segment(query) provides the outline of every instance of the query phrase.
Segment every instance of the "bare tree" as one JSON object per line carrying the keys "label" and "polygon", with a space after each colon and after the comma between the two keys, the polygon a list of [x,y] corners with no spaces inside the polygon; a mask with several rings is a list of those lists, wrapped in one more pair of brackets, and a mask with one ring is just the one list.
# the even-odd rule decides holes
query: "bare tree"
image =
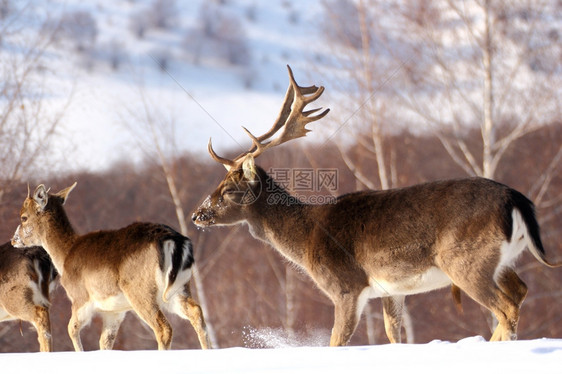
{"label": "bare tree", "polygon": [[[335,126],[331,138],[342,133],[344,138],[351,138],[359,146],[350,147],[338,138],[335,142],[345,163],[357,180],[357,189],[387,189],[397,186],[396,167],[392,157],[389,157],[384,134],[387,133],[390,120],[386,108],[387,104],[383,95],[387,81],[394,76],[401,66],[382,50],[388,42],[384,37],[382,19],[373,16],[369,10],[373,2],[361,0],[356,3],[344,0],[333,0],[323,2],[325,18],[322,26],[323,32],[333,41],[326,44],[331,50],[329,64],[343,73],[336,75],[330,70],[329,76],[344,76],[344,78],[327,78],[345,91],[345,95],[338,96],[337,100],[348,102],[344,107],[352,108],[353,112],[338,116],[331,113],[331,119]],[[373,313],[371,306],[367,304],[365,311],[367,332],[370,344],[375,344],[372,319],[376,318],[382,320],[382,314]],[[404,326],[407,331],[408,342],[414,342],[414,333],[409,317],[405,317]],[[407,309],[403,314],[407,316]]]}
{"label": "bare tree", "polygon": [[3,42],[13,44],[13,48],[1,48],[0,53],[0,162],[3,166],[0,170],[0,178],[3,182],[0,192],[0,199],[11,181],[16,181],[28,177],[45,168],[45,163],[53,162],[47,156],[52,153],[51,144],[60,126],[63,115],[72,98],[71,93],[66,100],[58,109],[50,103],[49,107],[46,102],[49,96],[60,94],[49,89],[47,82],[54,72],[49,69],[46,54],[56,35],[56,31],[46,32],[29,30],[24,32],[28,18],[37,16],[36,11],[30,3],[26,4],[9,2],[4,4],[9,10],[3,16],[3,21],[0,25],[0,34]]}
{"label": "bare tree", "polygon": [[[412,110],[418,121],[424,122],[433,129],[452,158],[467,174],[494,178],[500,162],[507,149],[518,139],[535,130],[551,123],[560,115],[558,100],[562,81],[562,46],[556,42],[559,37],[555,31],[562,21],[559,5],[548,1],[533,1],[521,0],[508,3],[492,0],[461,2],[448,0],[439,2],[424,1],[397,9],[398,18],[406,24],[408,37],[415,39],[415,57],[404,71],[416,76],[416,80],[404,78],[405,89],[401,88],[403,103]],[[481,144],[466,143],[467,130],[476,125],[481,132]]]}
{"label": "bare tree", "polygon": [[[540,128],[554,123],[560,115],[559,99],[562,75],[562,51],[557,30],[562,21],[560,5],[553,2],[522,0],[508,3],[491,0],[457,2],[450,0],[389,3],[376,0],[357,1],[333,0],[324,2],[326,18],[323,34],[329,38],[331,51],[327,69],[333,83],[340,87],[342,94],[338,102],[351,98],[351,112],[337,119],[336,133],[344,135],[336,138],[344,161],[360,182],[368,188],[395,186],[398,182],[394,150],[383,143],[386,136],[406,127],[415,133],[429,130],[435,134],[453,161],[467,174],[494,178],[507,151],[519,140]],[[548,191],[554,176],[558,173],[562,151],[561,147],[550,160],[538,166],[541,171],[535,183],[520,187],[537,200],[537,205],[549,211],[546,217],[559,216],[560,196],[549,196]],[[345,142],[358,145],[354,153],[346,152]],[[477,139],[470,134],[476,127],[480,135]]]}
{"label": "bare tree", "polygon": [[[334,0],[325,2],[325,33],[332,43],[328,43],[333,49],[331,67],[346,73],[337,75],[342,91],[355,100],[354,110],[340,128],[351,128],[354,122],[362,122],[372,135],[372,146],[364,148],[374,154],[381,186],[389,186],[390,166],[380,167],[387,162],[379,133],[392,130],[380,125],[390,121],[424,131],[419,125],[424,125],[435,133],[451,157],[467,174],[493,178],[506,151],[516,140],[556,120],[560,115],[559,97],[562,80],[562,47],[557,29],[562,21],[560,5],[552,2],[520,0],[508,4],[492,0],[457,2],[451,0],[408,2],[392,5],[376,0],[347,1]],[[476,126],[481,132],[481,143],[467,143],[468,132]],[[362,183],[370,187],[371,182],[357,165],[350,165]],[[361,136],[356,139],[363,146],[366,140]]]}

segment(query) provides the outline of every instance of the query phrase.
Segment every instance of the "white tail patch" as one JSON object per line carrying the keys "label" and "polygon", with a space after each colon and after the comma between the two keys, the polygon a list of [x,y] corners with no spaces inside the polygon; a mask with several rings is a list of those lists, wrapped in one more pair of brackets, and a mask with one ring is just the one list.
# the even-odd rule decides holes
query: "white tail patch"
{"label": "white tail patch", "polygon": [[526,247],[530,248],[533,255],[539,259],[533,250],[534,246],[530,237],[529,238],[528,230],[521,214],[518,209],[513,209],[512,214],[512,232],[510,240],[503,241],[500,248],[500,260],[494,274],[494,280],[497,280],[502,273],[503,269],[507,267],[512,267],[515,262],[523,252]]}
{"label": "white tail patch", "polygon": [[191,266],[183,270],[181,268],[186,261],[188,256],[190,255],[190,244],[188,240],[184,241],[182,251],[182,256],[178,273],[174,282],[170,284],[170,274],[173,270],[173,262],[172,258],[175,248],[176,243],[172,240],[168,240],[163,243],[164,257],[164,270],[163,274],[164,278],[164,291],[162,295],[163,302],[167,303],[184,287],[191,277],[192,273]]}
{"label": "white tail patch", "polygon": [[169,293],[169,289],[171,285],[169,283],[169,277],[172,270],[172,256],[175,245],[174,241],[168,240],[162,244],[164,256],[164,266],[162,274],[163,276],[164,291],[162,297],[165,303],[169,301],[167,295]]}
{"label": "white tail patch", "polygon": [[[49,301],[42,292],[43,274],[41,271],[40,264],[38,260],[34,260],[33,263],[34,270],[38,278],[36,282],[32,280],[29,284],[29,286],[32,291],[32,300],[35,305],[40,305],[48,307],[51,305]],[[55,282],[51,282],[49,286],[49,292],[51,291],[51,287],[55,287]]]}

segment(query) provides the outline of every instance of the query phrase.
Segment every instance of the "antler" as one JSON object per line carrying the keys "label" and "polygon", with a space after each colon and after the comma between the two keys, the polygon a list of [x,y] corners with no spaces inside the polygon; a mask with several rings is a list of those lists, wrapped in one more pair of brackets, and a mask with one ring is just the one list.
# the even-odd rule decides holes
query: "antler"
{"label": "antler", "polygon": [[[315,86],[302,87],[297,84],[290,66],[287,65],[290,81],[281,110],[271,129],[261,136],[255,137],[250,131],[243,127],[244,131],[249,135],[253,142],[253,146],[250,150],[239,155],[235,159],[231,160],[218,156],[212,148],[211,140],[209,141],[208,150],[214,160],[222,164],[228,169],[238,166],[246,156],[257,157],[267,149],[281,144],[293,139],[305,136],[310,130],[304,127],[309,123],[323,118],[329,111],[328,108],[321,113],[313,116],[310,116],[323,108],[318,108],[302,112],[306,106],[320,97],[324,90],[323,86],[319,87]],[[283,129],[280,136],[268,142],[265,142],[277,133],[280,129]]]}
{"label": "antler", "polygon": [[236,162],[233,160],[228,159],[218,156],[214,150],[213,151],[211,139],[209,139],[208,147],[208,151],[213,159],[214,160],[224,165],[227,170],[231,168],[236,166]]}

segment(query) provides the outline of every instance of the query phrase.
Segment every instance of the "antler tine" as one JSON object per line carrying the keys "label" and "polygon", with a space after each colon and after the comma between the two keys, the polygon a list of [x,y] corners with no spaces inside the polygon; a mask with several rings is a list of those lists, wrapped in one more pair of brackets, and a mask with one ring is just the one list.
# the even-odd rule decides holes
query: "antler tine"
{"label": "antler tine", "polygon": [[315,94],[304,100],[308,103],[317,99],[324,91],[324,87],[319,88],[315,85],[309,86],[299,86],[296,82],[292,70],[289,65],[287,65],[290,81],[290,83],[286,92],[282,107],[271,129],[263,135],[257,137],[260,143],[270,138],[282,128],[291,112],[291,108],[294,102],[296,96],[303,97],[306,95]]}
{"label": "antler tine", "polygon": [[256,138],[261,142],[268,139],[276,133],[285,123],[286,119],[289,115],[291,111],[291,107],[294,100],[294,89],[292,85],[289,85],[286,92],[282,107],[274,124],[270,130],[264,134]]}
{"label": "antler tine", "polygon": [[214,160],[220,163],[228,170],[231,168],[236,166],[236,162],[235,161],[218,156],[212,147],[212,142],[210,137],[208,145],[208,151],[213,159]]}
{"label": "antler tine", "polygon": [[314,85],[306,87],[302,87],[297,84],[294,78],[293,72],[289,66],[287,66],[288,68],[290,80],[290,84],[293,89],[295,93],[295,97],[292,104],[296,105],[298,101],[302,103],[300,110],[295,112],[299,113],[311,120],[305,122],[308,123],[320,119],[326,115],[330,111],[327,109],[319,115],[313,117],[307,117],[312,114],[323,108],[318,108],[302,112],[302,109],[308,104],[314,101],[321,96],[325,89],[323,86],[318,87]]}
{"label": "antler tine", "polygon": [[[320,108],[303,111],[306,106],[321,96],[324,91],[324,87],[318,87],[314,85],[301,87],[296,82],[291,68],[287,65],[289,75],[290,83],[285,95],[284,101],[278,116],[273,125],[265,134],[256,137],[250,131],[243,127],[244,130],[251,139],[253,144],[249,151],[244,152],[232,160],[221,157],[216,154],[212,148],[211,140],[209,139],[208,150],[212,158],[216,161],[224,165],[227,170],[238,167],[246,157],[257,157],[267,149],[288,141],[294,139],[305,136],[310,130],[304,127],[309,123],[323,118],[330,110],[326,109],[319,114],[313,115],[323,108]],[[283,129],[280,135],[277,138],[267,141],[281,129]]]}
{"label": "antler tine", "polygon": [[[307,104],[315,100],[322,94],[324,90],[324,86],[318,87],[314,85],[310,86],[299,86],[296,82],[292,70],[289,65],[287,65],[290,81],[290,85],[294,91],[296,96],[303,98]],[[312,94],[314,95],[306,97],[303,95],[309,95]]]}
{"label": "antler tine", "polygon": [[[317,108],[302,113],[304,118],[303,119],[303,120],[306,124],[312,122],[316,121],[322,118],[328,114],[330,110],[331,109],[327,108],[321,113],[315,116],[309,116],[309,115],[318,111],[322,109],[323,108]],[[306,130],[309,131],[311,130]]]}
{"label": "antler tine", "polygon": [[[271,142],[263,144],[259,138],[254,136],[248,129],[243,126],[242,127],[243,129],[251,139],[253,143],[253,145],[249,152],[246,153],[239,156],[236,160],[238,160],[244,157],[248,154],[251,154],[254,158],[260,155],[264,150],[268,148],[268,146]],[[266,139],[268,138],[263,138]]]}
{"label": "antler tine", "polygon": [[[329,111],[329,108],[319,114],[314,116],[309,115],[318,112],[321,108],[304,111],[305,106],[318,98],[324,91],[324,87],[311,86],[303,87],[299,86],[296,82],[291,68],[287,65],[290,81],[290,85],[286,95],[284,104],[277,120],[273,128],[265,134],[259,137],[254,137],[246,128],[245,130],[252,139],[253,146],[249,153],[254,157],[257,157],[267,149],[293,139],[305,136],[310,130],[305,128],[306,124],[323,118]],[[283,128],[281,135],[267,143],[261,143],[269,138],[281,128]],[[290,101],[287,97],[290,93],[294,94]]]}
{"label": "antler tine", "polygon": [[[288,64],[287,66],[290,78],[290,82],[287,89],[281,109],[272,127],[263,135],[256,137],[243,127],[246,133],[249,135],[253,142],[253,146],[248,153],[252,154],[256,157],[263,152],[264,148],[257,153],[256,152],[259,148],[258,144],[269,139],[281,129],[285,124],[287,119],[290,115],[297,90],[305,90],[306,95],[315,92],[319,89],[315,86],[300,87],[296,82],[293,75],[292,70]],[[246,153],[238,156],[235,160],[236,161],[244,157]]]}

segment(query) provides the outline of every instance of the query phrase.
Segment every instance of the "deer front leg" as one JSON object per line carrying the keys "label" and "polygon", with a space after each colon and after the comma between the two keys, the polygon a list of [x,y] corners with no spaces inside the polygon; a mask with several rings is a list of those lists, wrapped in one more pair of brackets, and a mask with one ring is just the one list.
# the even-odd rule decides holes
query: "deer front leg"
{"label": "deer front leg", "polygon": [[388,338],[391,343],[401,343],[401,337],[402,317],[404,302],[404,296],[387,296],[389,297],[382,297],[383,313],[385,330]]}
{"label": "deer front leg", "polygon": [[86,304],[79,306],[73,303],[71,317],[68,326],[68,332],[74,347],[75,351],[83,351],[83,347],[81,342],[80,333],[83,326],[88,324],[91,318],[91,312],[89,306]]}
{"label": "deer front leg", "polygon": [[358,310],[358,296],[346,294],[334,301],[335,309],[335,319],[330,342],[330,346],[344,346],[348,344],[358,324],[362,310]]}

